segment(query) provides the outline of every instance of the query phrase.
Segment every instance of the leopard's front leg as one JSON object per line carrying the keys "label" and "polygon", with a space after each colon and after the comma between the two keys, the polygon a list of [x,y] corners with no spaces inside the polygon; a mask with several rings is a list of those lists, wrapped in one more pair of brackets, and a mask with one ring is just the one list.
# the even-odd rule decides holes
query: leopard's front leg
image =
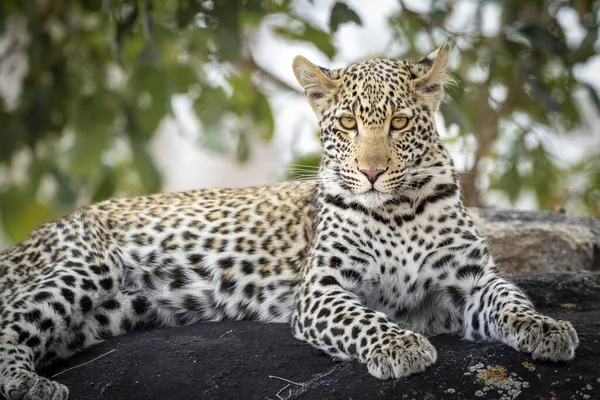
{"label": "leopard's front leg", "polygon": [[366,364],[370,373],[377,378],[384,379],[404,377],[422,371],[437,360],[436,350],[424,336],[411,331],[402,329],[384,314],[365,307],[357,295],[343,288],[353,284],[340,271],[341,259],[333,255],[329,260],[319,257],[326,265],[319,265],[315,260],[306,273],[297,297],[295,308],[292,318],[292,328],[296,337],[307,342],[333,356],[342,359],[356,359]]}
{"label": "leopard's front leg", "polygon": [[[533,359],[555,361],[565,361],[573,358],[579,342],[577,334],[570,322],[554,319],[539,313],[521,289],[499,276],[493,262],[487,251],[477,251],[476,253],[485,255],[474,263],[470,260],[464,261],[465,264],[456,268],[451,290],[454,302],[464,310],[463,319],[466,337],[472,339],[494,339],[499,340],[517,350],[532,354]],[[471,249],[487,245],[482,240],[473,244]]]}
{"label": "leopard's front leg", "polygon": [[477,292],[467,297],[465,313],[465,326],[468,336],[472,337],[495,338],[520,351],[531,353],[534,359],[554,361],[565,361],[573,358],[579,342],[577,334],[571,323],[567,321],[557,320],[538,313],[527,298],[519,288],[498,276],[492,275],[481,278]]}

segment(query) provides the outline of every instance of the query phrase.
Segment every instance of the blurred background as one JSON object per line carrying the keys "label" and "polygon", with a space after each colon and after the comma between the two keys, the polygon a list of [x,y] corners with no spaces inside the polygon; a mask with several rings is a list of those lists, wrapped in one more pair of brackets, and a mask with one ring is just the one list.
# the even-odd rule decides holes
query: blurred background
{"label": "blurred background", "polygon": [[295,81],[290,64],[298,53],[327,68],[338,68],[373,56],[418,60],[448,40],[453,45],[451,68],[460,85],[449,89],[438,116],[438,127],[461,172],[464,198],[470,206],[553,210],[600,218],[600,42],[599,37],[600,1],[510,0],[497,1],[451,0],[237,0],[3,0],[0,4],[0,249],[23,239],[35,226],[66,214],[77,207],[110,197],[209,187],[236,187],[258,185],[306,176],[319,161],[316,120]]}

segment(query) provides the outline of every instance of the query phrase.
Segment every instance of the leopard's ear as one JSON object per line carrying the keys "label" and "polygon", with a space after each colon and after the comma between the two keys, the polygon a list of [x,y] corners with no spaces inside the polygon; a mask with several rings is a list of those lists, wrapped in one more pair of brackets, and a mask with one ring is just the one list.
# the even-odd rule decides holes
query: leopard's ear
{"label": "leopard's ear", "polygon": [[438,106],[443,94],[443,90],[445,86],[452,83],[453,81],[447,70],[449,62],[450,44],[446,43],[430,54],[418,63],[424,67],[424,75],[417,77],[413,82],[415,90],[428,102],[436,109]]}
{"label": "leopard's ear", "polygon": [[304,57],[300,56],[296,56],[293,61],[292,67],[298,83],[302,86],[309,101],[315,112],[319,113],[323,108],[329,104],[331,98],[338,88],[338,84],[332,79],[331,79],[327,70],[312,63]]}

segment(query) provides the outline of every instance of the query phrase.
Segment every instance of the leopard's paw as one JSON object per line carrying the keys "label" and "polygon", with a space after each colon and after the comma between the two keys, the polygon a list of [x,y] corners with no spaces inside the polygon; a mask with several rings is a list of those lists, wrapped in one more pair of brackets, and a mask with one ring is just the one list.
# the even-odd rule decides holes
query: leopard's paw
{"label": "leopard's paw", "polygon": [[530,353],[534,359],[545,360],[557,362],[570,360],[574,358],[575,351],[579,343],[577,334],[571,323],[567,321],[557,320],[541,315],[522,315],[511,313],[506,313],[503,317],[503,329],[507,343],[518,350]]}
{"label": "leopard's paw", "polygon": [[67,400],[69,396],[67,387],[59,383],[42,377],[32,372],[21,371],[6,375],[0,379],[1,385],[3,389],[5,397],[10,400]]}
{"label": "leopard's paw", "polygon": [[579,342],[577,334],[571,323],[567,321],[556,320],[549,318],[542,323],[538,333],[540,339],[537,345],[532,352],[532,356],[534,359],[554,361],[565,361],[573,359]]}
{"label": "leopard's paw", "polygon": [[404,331],[399,334],[393,334],[385,335],[378,346],[372,353],[367,362],[368,371],[372,375],[380,379],[399,378],[423,371],[437,360],[437,354],[436,350],[424,336],[408,331]]}

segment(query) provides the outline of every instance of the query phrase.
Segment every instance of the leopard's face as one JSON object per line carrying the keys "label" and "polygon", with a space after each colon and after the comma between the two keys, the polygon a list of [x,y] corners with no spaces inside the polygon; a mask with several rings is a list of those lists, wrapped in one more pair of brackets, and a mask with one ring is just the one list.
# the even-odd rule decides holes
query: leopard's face
{"label": "leopard's face", "polygon": [[294,67],[298,79],[305,89],[308,98],[319,119],[323,156],[320,178],[323,184],[332,193],[340,194],[358,201],[367,207],[380,205],[412,185],[406,174],[418,174],[419,169],[436,162],[439,153],[446,154],[435,129],[434,118],[442,93],[447,57],[447,48],[443,47],[443,65],[439,65],[440,57],[434,60],[427,58],[420,62],[374,59],[354,64],[344,69],[332,71],[317,67],[302,58],[297,58]]}

